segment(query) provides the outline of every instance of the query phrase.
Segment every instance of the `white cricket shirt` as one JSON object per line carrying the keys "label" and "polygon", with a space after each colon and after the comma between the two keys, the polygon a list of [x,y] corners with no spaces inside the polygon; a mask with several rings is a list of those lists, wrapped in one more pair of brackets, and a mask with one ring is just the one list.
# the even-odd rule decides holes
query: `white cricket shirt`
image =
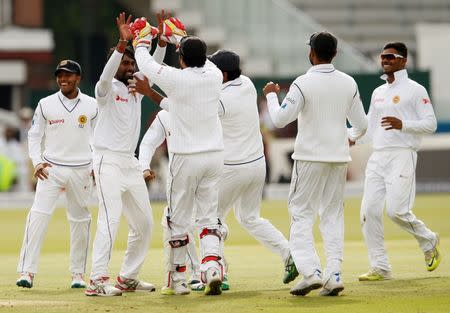
{"label": "white cricket shirt", "polygon": [[170,113],[171,136],[168,142],[168,149],[170,153],[191,154],[212,151],[223,151],[222,129],[218,114],[219,100],[222,84],[222,73],[214,64],[207,60],[203,67],[190,67],[183,69],[177,69],[173,67],[158,64],[148,52],[145,47],[137,47],[135,54],[137,63],[141,72],[162,89],[170,100],[168,109]]}
{"label": "white cricket shirt", "polygon": [[298,123],[298,133],[296,137],[294,151],[292,158],[296,160],[324,162],[350,162],[351,158],[349,153],[348,134],[346,123],[347,118],[352,126],[350,137],[354,140],[362,136],[367,128],[367,119],[359,95],[357,84],[352,77],[335,69],[332,64],[321,64],[312,67],[303,75],[295,79],[280,107],[277,96],[274,92],[267,95],[267,102],[269,113],[275,126],[280,128],[297,119]]}
{"label": "white cricket shirt", "polygon": [[[94,133],[94,151],[106,150],[129,155],[134,155],[139,138],[141,122],[141,102],[143,97],[140,93],[130,94],[126,85],[114,78],[121,62],[123,54],[115,50],[106,64],[99,81],[96,85],[95,94],[99,108],[99,114],[97,123]],[[154,54],[160,56],[160,63],[164,57],[164,54],[157,50],[166,50],[158,45]]]}
{"label": "white cricket shirt", "polygon": [[220,103],[219,112],[223,130],[224,146],[224,165],[234,165],[252,162],[261,158],[264,156],[262,138],[260,131],[259,116],[257,105],[257,93],[252,81],[247,77],[242,75],[236,79],[223,84],[220,99]]}
{"label": "white cricket shirt", "polygon": [[139,149],[139,162],[142,170],[150,169],[150,163],[153,156],[157,147],[158,147],[163,143],[166,138],[169,138],[170,134],[169,121],[169,112],[162,110],[158,112],[158,113],[149,128],[146,132],[141,142]]}
{"label": "white cricket shirt", "polygon": [[[394,72],[395,81],[391,84],[386,81],[386,84],[380,86],[373,91],[368,115],[369,121],[368,136],[372,138],[374,150],[382,150],[394,148],[410,148],[418,151],[421,140],[421,135],[434,133],[437,127],[437,123],[433,108],[428,94],[425,88],[416,82],[408,78],[407,69]],[[392,116],[402,120],[402,130],[385,130],[381,125],[381,118],[387,116]],[[388,76],[384,75],[381,78],[385,80]]]}
{"label": "white cricket shirt", "polygon": [[97,104],[95,99],[84,94],[79,89],[78,94],[75,99],[69,99],[64,96],[61,91],[44,98],[40,100],[34,114],[32,125],[28,133],[28,137],[29,155],[35,167],[40,163],[47,162],[58,165],[75,167],[86,166],[90,164],[92,159],[92,154],[90,145],[93,129],[97,115]]}

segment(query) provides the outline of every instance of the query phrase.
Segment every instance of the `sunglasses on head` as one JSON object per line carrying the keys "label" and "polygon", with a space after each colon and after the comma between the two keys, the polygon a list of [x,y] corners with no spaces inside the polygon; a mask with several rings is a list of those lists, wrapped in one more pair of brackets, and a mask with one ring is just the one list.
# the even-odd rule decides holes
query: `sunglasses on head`
{"label": "sunglasses on head", "polygon": [[402,59],[405,57],[403,56],[398,54],[392,53],[384,53],[386,54],[381,54],[380,57],[381,59],[392,60],[396,59],[397,58]]}

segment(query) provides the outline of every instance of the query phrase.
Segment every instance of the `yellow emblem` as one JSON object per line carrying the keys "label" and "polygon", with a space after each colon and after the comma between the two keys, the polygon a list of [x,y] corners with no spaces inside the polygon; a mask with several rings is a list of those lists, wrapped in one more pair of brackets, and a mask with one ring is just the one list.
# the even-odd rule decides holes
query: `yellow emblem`
{"label": "yellow emblem", "polygon": [[86,124],[87,120],[87,117],[84,115],[80,115],[78,119],[79,124],[82,125]]}
{"label": "yellow emblem", "polygon": [[398,104],[400,101],[400,97],[398,96],[394,96],[392,100],[394,104]]}
{"label": "yellow emblem", "polygon": [[68,62],[68,60],[62,60],[59,64],[59,66],[63,66],[67,64]]}

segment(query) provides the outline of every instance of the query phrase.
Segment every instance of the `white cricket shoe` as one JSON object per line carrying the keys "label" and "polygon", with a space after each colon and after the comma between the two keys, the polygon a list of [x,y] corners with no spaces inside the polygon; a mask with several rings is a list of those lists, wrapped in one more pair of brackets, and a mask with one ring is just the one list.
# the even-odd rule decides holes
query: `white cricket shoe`
{"label": "white cricket shoe", "polygon": [[321,288],[323,286],[322,277],[321,271],[317,269],[313,274],[309,276],[304,278],[298,283],[290,290],[290,293],[294,295],[299,295],[304,296],[310,292],[315,289]]}
{"label": "white cricket shoe", "polygon": [[344,290],[344,286],[340,272],[337,272],[332,274],[324,284],[323,287],[319,293],[320,296],[338,296],[339,293]]}
{"label": "white cricket shoe", "polygon": [[84,277],[82,273],[73,273],[72,275],[72,279],[71,288],[86,288],[86,284],[84,280]]}
{"label": "white cricket shoe", "polygon": [[221,286],[222,284],[222,279],[221,275],[220,270],[214,267],[211,267],[206,270],[205,275],[206,284],[204,293],[206,294],[204,295],[220,295],[222,292]]}
{"label": "white cricket shoe", "polygon": [[161,290],[161,294],[164,295],[186,295],[190,293],[190,290],[188,286],[184,280],[180,281],[174,282],[172,282],[170,286],[164,286]]}
{"label": "white cricket shoe", "polygon": [[34,274],[32,273],[26,272],[22,272],[19,278],[16,282],[16,285],[20,287],[27,288],[32,288],[33,284]]}
{"label": "white cricket shoe", "polygon": [[130,292],[141,291],[152,292],[156,290],[154,285],[153,284],[134,279],[126,278],[119,275],[118,277],[117,275],[117,283],[114,287],[124,292]]}
{"label": "white cricket shoe", "polygon": [[98,279],[94,280],[90,280],[90,284],[89,285],[85,291],[85,295],[88,296],[102,296],[106,297],[113,296],[121,296],[123,292],[119,289],[114,287],[112,283],[110,283],[109,278],[110,277],[101,277]]}

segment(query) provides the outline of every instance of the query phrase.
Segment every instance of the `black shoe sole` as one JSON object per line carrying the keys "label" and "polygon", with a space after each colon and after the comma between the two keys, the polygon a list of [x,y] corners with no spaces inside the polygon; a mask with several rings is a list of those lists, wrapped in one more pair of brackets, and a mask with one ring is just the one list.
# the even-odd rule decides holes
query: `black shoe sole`
{"label": "black shoe sole", "polygon": [[215,280],[217,281],[213,281],[208,285],[210,289],[209,288],[208,292],[205,292],[205,295],[219,295],[222,293],[221,286],[222,282],[219,280]]}
{"label": "black shoe sole", "polygon": [[306,288],[297,290],[290,291],[291,294],[294,295],[299,296],[304,296],[311,292],[313,290],[318,289],[322,287],[322,284],[316,283],[311,285]]}

